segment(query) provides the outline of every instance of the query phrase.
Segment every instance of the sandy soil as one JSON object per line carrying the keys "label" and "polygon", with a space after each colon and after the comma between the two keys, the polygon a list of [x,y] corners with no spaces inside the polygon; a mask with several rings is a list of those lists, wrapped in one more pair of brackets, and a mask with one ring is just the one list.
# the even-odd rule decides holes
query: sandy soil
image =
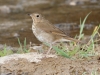
{"label": "sandy soil", "polygon": [[69,59],[64,57],[58,56],[57,58],[53,57],[55,58],[51,57],[47,58],[46,57],[42,58],[40,62],[36,63],[37,62],[29,62],[28,60],[21,58],[17,60],[9,60],[11,61],[7,63],[6,61],[6,63],[1,65],[1,75],[83,75],[81,74],[85,73],[85,75],[91,75],[92,72],[94,72],[98,73],[98,75],[100,74],[100,62],[98,58],[97,57],[89,59]]}

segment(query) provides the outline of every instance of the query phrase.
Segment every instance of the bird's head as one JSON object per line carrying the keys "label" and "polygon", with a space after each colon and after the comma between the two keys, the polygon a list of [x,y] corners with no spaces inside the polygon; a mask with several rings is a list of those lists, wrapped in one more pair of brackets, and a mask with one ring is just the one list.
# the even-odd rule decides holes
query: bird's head
{"label": "bird's head", "polygon": [[34,23],[41,22],[43,21],[43,16],[42,18],[41,14],[35,13],[30,14],[28,15],[31,16]]}

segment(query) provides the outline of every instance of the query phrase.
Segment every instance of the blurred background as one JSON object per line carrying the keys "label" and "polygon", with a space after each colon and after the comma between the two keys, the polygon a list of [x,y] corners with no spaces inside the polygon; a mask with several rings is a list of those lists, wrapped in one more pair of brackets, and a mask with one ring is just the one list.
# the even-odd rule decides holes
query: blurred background
{"label": "blurred background", "polygon": [[32,21],[31,17],[26,14],[31,13],[36,12],[41,14],[45,16],[44,17],[57,27],[62,30],[68,35],[72,37],[79,34],[79,30],[80,26],[79,27],[80,21],[80,17],[82,21],[88,13],[92,12],[87,19],[86,22],[85,26],[84,31],[85,36],[88,36],[92,34],[94,27],[100,24],[100,0],[0,0],[0,47],[1,49],[4,45],[5,44],[10,47],[15,47],[19,46],[17,37],[18,37],[23,44],[25,37],[27,41],[27,44],[31,43],[29,42],[38,43],[36,44],[40,43],[35,37],[32,32],[31,25],[32,27]]}

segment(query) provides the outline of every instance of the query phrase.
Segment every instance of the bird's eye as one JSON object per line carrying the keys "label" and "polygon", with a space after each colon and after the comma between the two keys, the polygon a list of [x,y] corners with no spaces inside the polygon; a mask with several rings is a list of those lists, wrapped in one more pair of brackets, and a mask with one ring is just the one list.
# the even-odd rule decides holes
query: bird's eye
{"label": "bird's eye", "polygon": [[39,17],[39,15],[36,16]]}

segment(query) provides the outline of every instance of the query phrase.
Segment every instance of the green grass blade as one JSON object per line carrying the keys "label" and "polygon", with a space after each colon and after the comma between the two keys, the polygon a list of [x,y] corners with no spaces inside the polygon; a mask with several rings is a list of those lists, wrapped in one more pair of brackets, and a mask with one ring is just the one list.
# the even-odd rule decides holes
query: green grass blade
{"label": "green grass blade", "polygon": [[6,55],[7,54],[6,43],[4,47],[3,54]]}
{"label": "green grass blade", "polygon": [[21,48],[22,45],[19,38],[17,38],[18,40],[18,42]]}
{"label": "green grass blade", "polygon": [[70,58],[69,54],[68,56],[67,53],[55,46],[53,46],[53,48],[58,54],[67,58]]}
{"label": "green grass blade", "polygon": [[28,53],[28,50],[26,48],[26,39],[25,37],[24,44],[24,52],[27,53]]}
{"label": "green grass blade", "polygon": [[87,18],[91,12],[84,18],[84,19],[82,23],[81,22],[81,18],[80,21],[80,26],[81,28],[80,29],[79,40],[85,35],[81,33],[83,33],[83,31],[85,24]]}
{"label": "green grass blade", "polygon": [[18,49],[17,53],[23,53],[22,46],[22,45],[19,38],[17,38],[18,40],[18,42],[20,46],[19,51]]}
{"label": "green grass blade", "polygon": [[[53,46],[53,48],[58,54],[67,58],[70,58],[69,54],[68,56],[67,53],[55,46]],[[47,43],[44,43],[45,45],[50,47],[51,46]]]}
{"label": "green grass blade", "polygon": [[74,49],[74,50],[68,52],[68,53],[70,57],[74,56],[78,51],[79,50],[79,46],[76,46]]}

